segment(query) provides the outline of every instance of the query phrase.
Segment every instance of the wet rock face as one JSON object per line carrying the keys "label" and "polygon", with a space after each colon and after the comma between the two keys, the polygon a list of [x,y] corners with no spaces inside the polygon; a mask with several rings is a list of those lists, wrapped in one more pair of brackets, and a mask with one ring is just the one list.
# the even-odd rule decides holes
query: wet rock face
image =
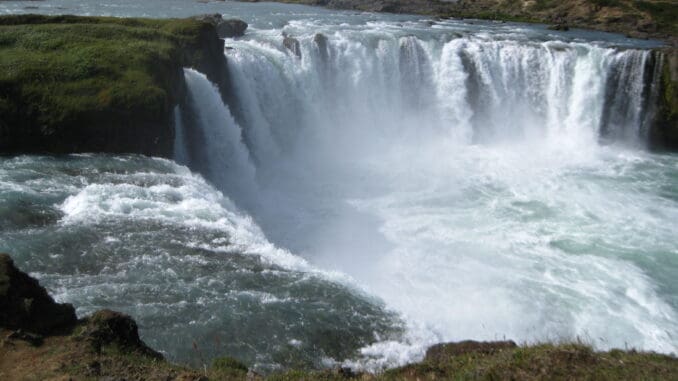
{"label": "wet rock face", "polygon": [[475,341],[460,341],[462,342],[439,344],[435,345],[429,348],[426,353],[425,361],[436,362],[445,361],[451,357],[471,353],[488,354],[492,354],[517,347],[516,343],[512,341],[479,342]]}
{"label": "wet rock face", "polygon": [[328,39],[325,35],[321,33],[317,33],[314,37],[313,41],[316,45],[319,51],[320,56],[323,62],[324,62],[328,61],[329,57],[329,50]]}
{"label": "wet rock face", "polygon": [[285,48],[286,48],[299,58],[301,58],[302,54],[301,51],[300,42],[295,38],[288,36],[284,35],[283,44]]}
{"label": "wet rock face", "polygon": [[78,322],[72,305],[56,303],[42,286],[37,281],[15,267],[13,262],[9,255],[0,253],[0,327],[11,329],[18,329],[43,334],[48,334],[72,327]]}

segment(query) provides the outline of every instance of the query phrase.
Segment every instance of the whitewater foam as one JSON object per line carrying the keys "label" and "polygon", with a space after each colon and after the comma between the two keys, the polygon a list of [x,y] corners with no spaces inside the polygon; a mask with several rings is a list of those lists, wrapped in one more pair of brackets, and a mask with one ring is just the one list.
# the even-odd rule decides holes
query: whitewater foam
{"label": "whitewater foam", "polygon": [[[616,48],[579,41],[531,41],[495,33],[459,35],[456,26],[439,34],[385,23],[322,26],[307,20],[293,20],[282,29],[300,42],[301,58],[284,48],[279,29],[255,29],[244,39],[228,40],[227,60],[237,98],[231,106],[256,168],[255,203],[235,197],[274,243],[302,256],[319,267],[341,271],[356,279],[368,294],[376,295],[404,319],[408,330],[398,341],[388,337],[362,348],[361,357],[345,363],[373,370],[421,359],[426,347],[440,341],[506,338],[528,342],[583,339],[598,348],[633,347],[674,353],[678,348],[675,306],[665,300],[651,274],[655,257],[677,252],[672,240],[678,208],[673,200],[659,199],[639,170],[657,160],[639,151],[599,145],[601,139],[643,146],[647,109],[648,51]],[[628,108],[621,122],[606,116],[610,109]],[[663,214],[648,213],[648,208],[664,210]],[[621,85],[625,91],[610,96]]]}

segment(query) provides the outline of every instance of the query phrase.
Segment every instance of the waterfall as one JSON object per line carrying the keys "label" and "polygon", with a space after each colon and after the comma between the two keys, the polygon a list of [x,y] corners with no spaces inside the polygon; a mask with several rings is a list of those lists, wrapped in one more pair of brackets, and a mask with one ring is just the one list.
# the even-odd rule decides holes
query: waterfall
{"label": "waterfall", "polygon": [[[189,69],[185,72],[189,96],[177,117],[177,139],[185,140],[176,157],[187,156],[187,165],[203,174],[248,214],[270,241],[321,268],[348,274],[406,321],[406,335],[397,342],[378,342],[361,350],[367,367],[400,364],[422,355],[426,346],[443,341],[505,337],[520,341],[589,338],[600,348],[631,346],[668,352],[678,347],[671,334],[676,331],[674,306],[663,300],[644,271],[651,271],[642,255],[622,256],[628,250],[654,256],[674,224],[663,217],[629,220],[629,216],[644,215],[658,197],[625,184],[627,167],[645,159],[642,149],[652,120],[660,69],[651,51],[577,41],[506,39],[496,36],[408,31],[377,26],[326,28],[298,24],[285,27],[286,35],[299,41],[296,53],[284,47],[280,30],[258,30],[243,38],[227,40],[226,58],[231,82],[230,104],[225,106],[217,89],[201,74]],[[675,211],[674,205],[664,205],[668,217]],[[641,241],[652,230],[652,241]]]}
{"label": "waterfall", "polygon": [[293,150],[301,144],[305,150],[311,145],[326,153],[343,144],[350,148],[376,149],[400,139],[444,138],[456,140],[460,144],[538,139],[567,140],[582,145],[595,145],[600,137],[608,141],[644,145],[651,116],[651,86],[659,80],[650,62],[652,53],[646,50],[608,48],[586,43],[566,43],[557,41],[533,42],[502,40],[487,40],[471,37],[446,40],[418,38],[414,36],[336,34],[328,36],[309,35],[299,37],[302,55],[301,61],[273,39],[233,41],[234,49],[227,51],[228,62],[239,104],[237,115],[245,127],[245,139],[257,161],[275,161],[280,152]]}
{"label": "waterfall", "polygon": [[[308,192],[297,188],[303,185],[331,184],[331,193],[340,198],[355,191],[356,163],[373,163],[409,155],[424,157],[440,151],[434,162],[453,155],[464,147],[514,145],[545,147],[569,160],[585,160],[603,143],[644,146],[656,101],[660,68],[650,50],[609,47],[594,43],[491,38],[480,35],[424,35],[395,33],[375,28],[318,33],[316,28],[300,27],[295,39],[300,43],[298,52],[284,47],[282,34],[267,31],[248,39],[229,40],[225,51],[231,82],[230,106],[224,104],[217,88],[203,75],[189,68],[185,72],[189,98],[176,113],[177,131],[176,159],[200,172],[241,205],[249,205],[261,224],[274,228],[284,214],[268,215],[280,207],[280,200],[256,193],[269,186],[298,196]],[[285,200],[286,208],[305,208],[311,200],[307,194],[300,199]],[[397,163],[407,170],[421,172],[409,162]],[[285,241],[294,234],[285,231]],[[371,190],[383,185],[369,184]],[[369,183],[359,179],[361,187]]]}
{"label": "waterfall", "polygon": [[183,121],[183,115],[180,106],[176,106],[174,110],[174,121],[175,137],[173,151],[174,149],[174,159],[177,163],[182,164],[189,164],[189,154],[186,140],[185,135],[186,134]]}
{"label": "waterfall", "polygon": [[[184,69],[184,75],[188,92],[188,104],[183,107],[190,112],[175,111],[175,128],[176,132],[175,159],[179,162],[201,171],[206,177],[220,188],[230,194],[243,196],[248,194],[252,190],[255,174],[255,169],[250,160],[248,151],[242,140],[242,133],[241,129],[232,116],[228,107],[223,102],[217,87],[208,80],[206,76],[192,69]],[[185,125],[195,127],[189,129]]]}

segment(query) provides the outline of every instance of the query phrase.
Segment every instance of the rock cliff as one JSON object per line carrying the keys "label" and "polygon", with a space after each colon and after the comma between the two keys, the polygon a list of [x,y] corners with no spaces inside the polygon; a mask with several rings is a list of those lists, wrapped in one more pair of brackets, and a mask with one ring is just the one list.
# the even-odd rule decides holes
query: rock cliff
{"label": "rock cliff", "polygon": [[22,15],[0,17],[0,154],[104,152],[109,153],[138,153],[156,156],[171,157],[174,137],[173,109],[184,97],[183,67],[190,66],[206,73],[211,80],[226,88],[228,84],[222,40],[218,37],[215,24],[197,19],[167,20],[125,19],[98,17],[53,16]]}

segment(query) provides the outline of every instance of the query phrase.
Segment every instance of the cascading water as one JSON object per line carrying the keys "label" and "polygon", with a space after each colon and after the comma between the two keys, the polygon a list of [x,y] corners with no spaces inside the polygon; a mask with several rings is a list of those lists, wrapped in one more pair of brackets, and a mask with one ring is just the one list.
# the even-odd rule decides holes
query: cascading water
{"label": "cascading water", "polygon": [[[194,119],[189,122],[200,127],[191,129],[189,134],[184,126],[183,115],[179,110],[175,119],[178,138],[186,137],[183,141],[177,140],[177,161],[200,170],[222,189],[231,194],[243,195],[249,190],[253,190],[254,169],[250,161],[248,152],[242,141],[241,130],[231,115],[229,108],[224,104],[218,90],[203,74],[191,69],[186,69],[184,75],[188,91],[188,103],[194,105],[198,105],[199,111],[186,117]],[[237,178],[237,183],[231,180]]]}
{"label": "cascading water", "polygon": [[[281,30],[255,30],[247,38],[227,41],[227,57],[235,98],[232,106],[256,171],[256,202],[233,195],[275,243],[323,267],[341,270],[355,278],[367,292],[377,296],[405,319],[409,330],[400,340],[378,342],[362,349],[363,358],[354,364],[377,366],[399,364],[421,356],[426,345],[446,340],[511,338],[521,341],[583,339],[603,348],[631,346],[669,352],[677,350],[675,300],[665,301],[645,273],[660,256],[675,272],[677,247],[672,241],[678,209],[675,201],[633,192],[644,182],[622,175],[652,160],[641,151],[599,144],[601,138],[613,143],[644,145],[656,74],[649,50],[621,49],[579,41],[531,41],[492,35],[460,35],[456,32],[426,33],[385,25],[319,28],[315,23],[290,22],[283,32],[299,41],[301,56],[282,45]],[[662,205],[667,209],[649,219],[627,219],[641,210]],[[239,183],[238,177],[228,176],[224,181]],[[643,239],[648,230],[655,238]]]}
{"label": "cascading water", "polygon": [[[202,74],[186,69],[187,99],[176,111],[176,161],[207,177],[211,183],[168,160],[122,155],[75,155],[58,158],[29,156],[0,159],[0,251],[11,252],[18,265],[38,278],[59,301],[73,302],[80,317],[102,307],[130,313],[139,323],[142,339],[174,361],[203,366],[191,343],[195,342],[204,357],[233,356],[263,372],[289,367],[322,367],[344,362],[374,369],[418,360],[428,344],[451,340],[508,338],[519,341],[584,340],[599,348],[628,347],[674,353],[678,350],[678,157],[642,151],[651,121],[660,66],[648,49],[658,43],[587,31],[554,32],[537,25],[422,19],[418,16],[345,12],[271,3],[189,2],[182,0],[115,1],[53,0],[27,10],[24,2],[1,1],[0,13],[65,13],[119,16],[178,17],[219,12],[251,23],[245,37],[225,40],[232,95],[223,98]],[[283,46],[282,32],[299,41],[300,57]]]}

